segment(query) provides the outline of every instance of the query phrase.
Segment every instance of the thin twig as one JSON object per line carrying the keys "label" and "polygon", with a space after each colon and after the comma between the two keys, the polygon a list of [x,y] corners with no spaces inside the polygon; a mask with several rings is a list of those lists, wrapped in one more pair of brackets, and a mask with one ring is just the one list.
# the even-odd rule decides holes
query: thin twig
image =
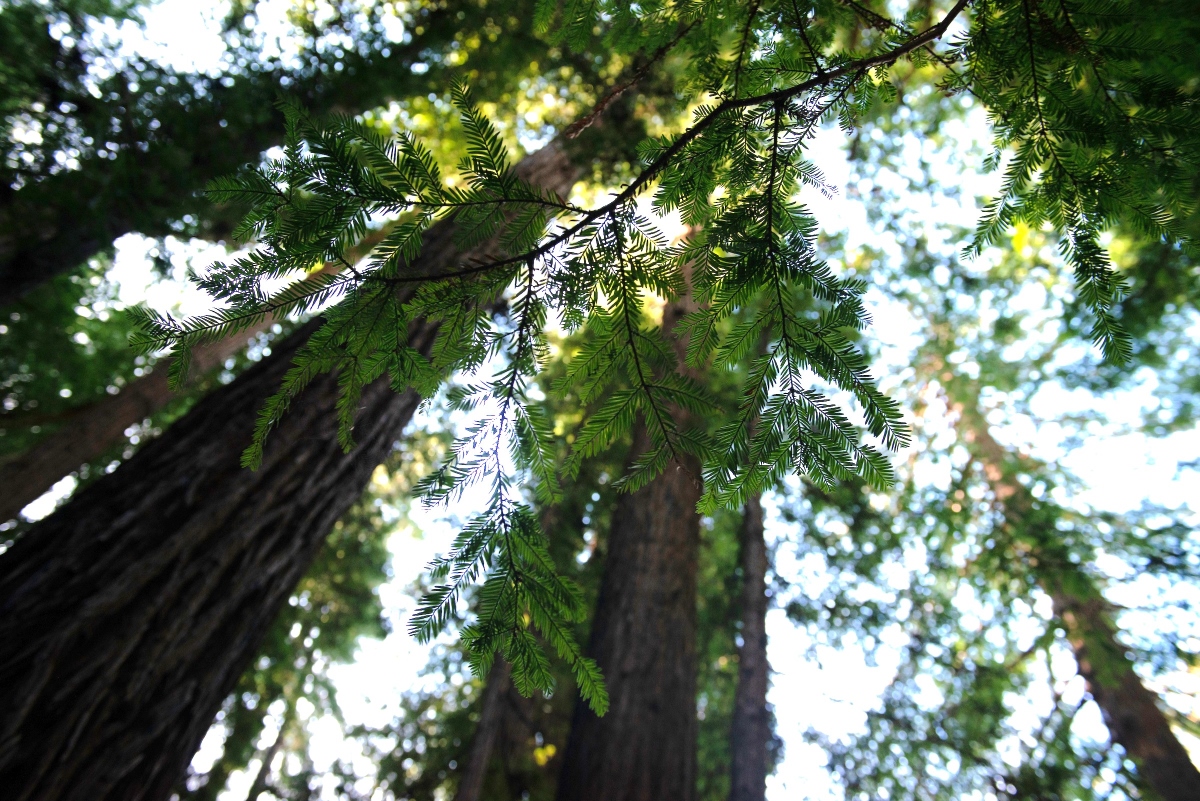
{"label": "thin twig", "polygon": [[585,130],[594,124],[613,102],[625,92],[644,78],[652,66],[662,59],[696,25],[695,20],[683,28],[674,39],[660,47],[646,62],[624,81],[612,88],[593,108],[590,112],[564,129],[563,134],[566,138],[572,140],[576,138]]}

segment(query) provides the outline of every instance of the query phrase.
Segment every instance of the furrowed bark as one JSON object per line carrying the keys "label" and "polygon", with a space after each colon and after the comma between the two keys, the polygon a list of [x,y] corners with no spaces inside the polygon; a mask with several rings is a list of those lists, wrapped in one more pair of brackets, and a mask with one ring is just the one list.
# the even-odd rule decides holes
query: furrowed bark
{"label": "furrowed bark", "polygon": [[[167,369],[153,371],[130,383],[117,394],[108,396],[73,413],[63,425],[27,450],[0,462],[0,485],[5,488],[0,500],[0,522],[12,519],[27,505],[42,495],[58,481],[83,465],[98,459],[125,440],[125,430],[159,411],[180,395],[168,387]],[[254,335],[269,328],[271,322],[267,321],[252,329],[196,349],[193,358],[193,370],[198,374],[210,372],[244,349]]]}
{"label": "furrowed bark", "polygon": [[[1155,693],[1147,689],[1135,673],[1128,649],[1117,640],[1117,629],[1112,620],[1113,610],[1087,573],[1048,546],[1027,554],[1041,589],[1051,597],[1054,613],[1066,633],[1087,688],[1100,709],[1113,741],[1121,745],[1151,789],[1164,801],[1197,801],[1200,797],[1200,772],[1172,731]],[[1016,479],[1019,459],[994,439],[977,405],[955,404],[959,428],[982,468],[1008,525],[1019,529],[1053,524],[1038,514],[1038,503],[1029,490]],[[1058,536],[1052,529],[1036,539],[1041,542],[1054,543]]]}
{"label": "furrowed bark", "polygon": [[[696,798],[697,688],[696,593],[700,520],[696,510],[702,491],[699,460],[685,456],[640,491],[620,496],[613,514],[602,583],[588,649],[604,673],[611,705],[604,718],[597,717],[584,703],[577,703],[559,782],[557,801],[691,801]],[[663,312],[663,331],[672,331],[680,318],[695,306],[672,302]],[[646,433],[639,425],[632,453],[635,458],[649,446]],[[683,342],[673,343],[682,355]]]}
{"label": "furrowed bark", "polygon": [[498,655],[487,680],[481,704],[480,715],[472,742],[469,757],[455,795],[455,801],[481,801],[481,793],[496,740],[503,721],[506,696],[510,685],[511,665]]}
{"label": "furrowed bark", "polygon": [[743,576],[741,599],[743,641],[739,651],[739,676],[735,695],[731,736],[731,772],[730,801],[764,801],[769,762],[770,719],[766,701],[769,677],[765,623],[768,604],[766,578],[768,563],[761,496],[753,495],[746,502],[741,532],[741,560]]}
{"label": "furrowed bark", "polygon": [[[165,365],[129,383],[118,392],[72,412],[61,426],[27,450],[0,460],[0,485],[6,488],[0,500],[0,522],[14,518],[23,508],[46,492],[59,480],[86,464],[96,461],[125,440],[125,431],[161,410],[184,393],[170,389]],[[259,323],[224,339],[197,347],[192,353],[191,376],[202,376],[218,369],[228,360],[243,351],[255,336],[270,329],[274,320],[266,319]],[[356,253],[363,254],[384,238],[384,231],[370,233],[355,249]],[[335,266],[328,264],[323,272],[336,270]]]}
{"label": "furrowed bark", "polygon": [[[384,379],[366,388],[361,397],[354,450],[344,454],[336,440],[336,378],[327,375],[313,381],[269,439],[261,469],[251,472],[238,466],[259,409],[276,388],[311,325],[283,341],[272,355],[202,400],[164,434],[28,531],[0,560],[0,785],[10,801],[160,801],[175,787],[222,702],[256,651],[274,616],[308,566],[337,518],[359,497],[373,469],[391,449],[420,399],[413,393],[393,394]],[[565,195],[578,173],[561,149],[552,144],[517,165],[522,177]],[[433,270],[461,259],[447,223],[430,230],[417,270]],[[435,329],[418,324],[409,338],[414,347],[429,348]]]}
{"label": "furrowed bark", "polygon": [[[262,468],[252,473],[238,464],[260,406],[278,385],[308,327],[243,376],[203,400],[163,436],[29,531],[0,561],[0,781],[14,801],[53,799],[165,799],[279,608],[316,553],[335,520],[354,502],[420,401],[414,393],[396,394],[382,381],[364,391],[355,450],[345,455],[336,442],[336,380],[327,376],[312,384],[271,439]],[[427,347],[433,331],[427,328],[414,338]]]}

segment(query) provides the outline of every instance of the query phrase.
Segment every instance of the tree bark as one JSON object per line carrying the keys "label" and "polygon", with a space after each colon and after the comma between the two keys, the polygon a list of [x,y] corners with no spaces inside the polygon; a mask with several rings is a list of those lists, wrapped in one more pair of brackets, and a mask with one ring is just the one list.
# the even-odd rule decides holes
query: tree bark
{"label": "tree bark", "polygon": [[[251,473],[238,465],[262,403],[277,387],[311,324],[289,338],[270,356],[200,402],[164,434],[26,533],[0,560],[0,785],[10,801],[156,801],[168,797],[222,702],[257,649],[274,616],[312,560],[335,521],[361,493],[374,467],[385,457],[420,400],[414,393],[393,394],[384,378],[363,390],[355,435],[359,444],[347,455],[336,439],[337,378],[326,375],[312,382],[268,440],[262,467]],[[565,196],[578,173],[560,148],[552,144],[517,165],[523,177]],[[431,229],[416,270],[432,270],[465,257],[453,246],[449,224]],[[435,331],[431,325],[417,325],[409,338],[415,348],[429,348]]]}
{"label": "tree bark", "polygon": [[769,672],[765,624],[768,604],[766,578],[768,563],[761,496],[753,495],[746,502],[741,532],[741,559],[743,578],[741,601],[743,642],[739,650],[739,675],[735,695],[731,736],[731,772],[730,801],[764,801],[769,763],[770,719],[767,703]]}
{"label": "tree bark", "polygon": [[475,730],[467,764],[464,769],[455,796],[455,801],[481,801],[481,794],[495,743],[503,720],[506,697],[510,683],[511,665],[498,655],[492,669],[488,676],[480,706],[480,717]]}
{"label": "tree bark", "polygon": [[[180,395],[169,388],[166,368],[155,370],[130,383],[115,395],[110,395],[75,412],[56,430],[27,450],[0,461],[0,483],[5,489],[0,499],[0,522],[12,519],[27,505],[42,495],[58,481],[83,465],[98,459],[125,440],[125,430],[155,414]],[[210,372],[244,349],[253,336],[270,327],[271,321],[265,321],[248,331],[195,349],[192,368],[197,375]]]}
{"label": "tree bark", "polygon": [[262,762],[249,791],[247,795],[247,801],[257,801],[261,794],[267,790],[271,771],[271,765],[284,743],[284,739],[294,719],[295,711],[294,703],[289,699],[285,699],[287,706],[275,739],[262,756]]}
{"label": "tree bark", "polygon": [[[125,430],[162,410],[168,404],[184,395],[169,387],[166,365],[131,382],[117,393],[70,412],[61,426],[26,450],[0,460],[0,486],[5,487],[5,494],[0,499],[0,522],[12,519],[26,506],[51,488],[56,482],[84,465],[99,459],[125,440]],[[192,353],[191,374],[196,377],[213,372],[244,350],[252,339],[272,326],[274,320],[267,318],[251,327],[218,341],[196,347]],[[353,250],[363,255],[384,238],[384,230],[369,233]],[[308,276],[336,270],[338,265],[331,265]],[[358,259],[349,256],[352,263]]]}
{"label": "tree bark", "polygon": [[[15,799],[164,799],[279,608],[316,553],[337,517],[355,500],[420,401],[414,393],[395,394],[381,381],[364,392],[355,450],[345,455],[336,442],[336,380],[328,375],[311,385],[270,441],[261,470],[245,471],[238,464],[262,402],[278,385],[307,329],[242,377],[208,396],[164,435],[28,532],[0,561],[0,746],[0,782]],[[433,331],[417,331],[417,340],[427,347]]]}
{"label": "tree bark", "polygon": [[[603,718],[597,717],[585,704],[577,702],[557,792],[558,801],[690,801],[696,797],[697,685],[696,598],[700,519],[696,509],[702,493],[699,460],[685,456],[637,493],[621,495],[613,515],[602,582],[588,650],[604,672],[611,706]],[[663,314],[663,331],[672,331],[680,318],[695,306],[685,302],[668,304]],[[632,453],[635,458],[649,446],[645,430],[638,426]],[[684,343],[675,341],[676,352],[683,353]]]}
{"label": "tree bark", "polygon": [[[1066,633],[1089,692],[1099,707],[1111,737],[1138,766],[1139,773],[1163,801],[1198,801],[1200,797],[1200,772],[1172,731],[1155,694],[1145,687],[1134,670],[1129,650],[1118,641],[1111,608],[1090,577],[1051,546],[1035,547],[1026,555],[1042,590],[1051,597],[1054,613]],[[982,467],[1007,525],[1017,528],[1045,527],[1053,523],[1039,513],[1038,503],[1029,490],[1015,478],[1020,461],[994,439],[976,404],[954,403],[960,429]],[[1036,538],[1038,543],[1055,543],[1059,533],[1049,529]]]}

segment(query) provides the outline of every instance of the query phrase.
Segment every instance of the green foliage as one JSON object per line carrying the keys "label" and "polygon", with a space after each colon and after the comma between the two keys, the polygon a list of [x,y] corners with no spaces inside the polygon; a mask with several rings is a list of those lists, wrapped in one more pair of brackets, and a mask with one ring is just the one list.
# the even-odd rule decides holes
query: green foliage
{"label": "green foliage", "polygon": [[985,210],[971,251],[996,243],[1014,223],[1047,224],[1062,233],[1061,252],[1075,270],[1078,295],[1096,317],[1091,336],[1111,361],[1126,361],[1133,346],[1111,311],[1126,288],[1099,242],[1101,233],[1121,221],[1154,238],[1182,239],[1180,221],[1192,211],[1199,127],[1193,89],[1149,68],[1155,55],[1191,48],[1195,30],[1189,15],[1180,16],[1176,30],[1143,26],[1144,14],[1136,4],[1058,0],[977,3],[971,37],[963,46],[969,68],[961,79],[988,106],[996,131],[996,163],[1003,148],[1010,150],[1001,193]]}
{"label": "green foliage", "polygon": [[129,321],[115,309],[114,287],[104,281],[108,263],[100,260],[73,275],[62,276],[39,288],[0,315],[0,427],[0,457],[30,448],[40,433],[71,417],[72,410],[99,400],[132,380],[146,360],[131,353],[128,346]]}
{"label": "green foliage", "polygon": [[[445,0],[398,3],[357,0],[291,4],[281,46],[258,17],[258,0],[230,4],[221,66],[200,72],[179,71],[128,52],[114,37],[89,35],[89,26],[107,16],[135,18],[140,3],[122,0],[17,0],[0,5],[0,40],[10,44],[0,56],[0,186],[0,230],[0,306],[56,274],[75,269],[125,234],[228,239],[237,221],[234,210],[208,202],[201,191],[209,180],[260,160],[263,152],[281,143],[284,129],[271,101],[282,91],[319,115],[335,108],[355,113],[375,111],[375,119],[399,112],[413,127],[442,140],[444,132],[426,123],[438,112],[452,76],[469,77],[480,99],[502,114],[521,120],[504,131],[511,143],[519,136],[541,137],[592,102],[611,68],[611,56],[589,41],[589,54],[564,53],[531,30],[534,0]],[[543,91],[564,97],[536,123],[526,112]],[[625,148],[609,146],[604,154],[626,159],[640,133]],[[279,5],[265,4],[265,17],[278,12]]]}
{"label": "green foliage", "polygon": [[[972,250],[981,253],[1015,223],[1052,226],[1075,273],[1079,298],[1095,318],[1092,335],[1111,361],[1127,358],[1130,346],[1112,311],[1124,289],[1099,241],[1104,230],[1121,221],[1155,237],[1180,239],[1196,149],[1194,102],[1174,73],[1142,70],[1138,53],[1180,41],[1160,25],[1142,33],[1132,7],[1049,0],[961,0],[939,17],[921,7],[894,21],[852,2],[734,4],[713,0],[684,4],[540,3],[535,23],[577,49],[598,29],[615,52],[678,58],[679,82],[697,102],[682,130],[641,143],[641,171],[606,200],[585,209],[517,178],[497,128],[476,108],[463,84],[452,89],[468,151],[451,182],[428,150],[406,131],[389,140],[352,118],[317,121],[288,103],[285,157],[209,187],[214,199],[251,207],[237,233],[260,240],[257,251],[201,275],[200,284],[225,305],[211,314],[182,323],[144,311],[139,344],[148,351],[174,347],[178,377],[186,370],[188,348],[261,319],[324,309],[326,324],[301,351],[281,390],[266,406],[245,462],[256,465],[264,438],[312,376],[332,369],[341,377],[341,441],[348,449],[358,392],[377,377],[429,393],[452,371],[473,377],[455,400],[480,418],[423,487],[430,502],[451,503],[474,485],[486,488],[490,502],[433,570],[438,580],[413,622],[413,633],[431,638],[450,618],[466,587],[481,580],[476,622],[464,631],[476,670],[483,673],[498,650],[513,662],[521,689],[548,688],[551,676],[534,630],[573,667],[583,694],[602,710],[603,684],[569,633],[581,611],[579,591],[555,574],[520,482],[548,502],[558,494],[552,434],[527,399],[526,386],[544,365],[548,320],[587,334],[564,379],[597,408],[575,433],[566,475],[625,435],[640,415],[651,445],[622,480],[626,489],[640,488],[682,453],[704,458],[705,510],[734,507],[794,471],[824,488],[857,477],[881,487],[893,481],[890,464],[830,393],[852,398],[871,437],[887,451],[908,443],[898,405],[879,392],[852,338],[869,323],[859,280],[833,272],[817,255],[816,222],[798,194],[830,191],[803,151],[820,124],[835,121],[849,132],[869,110],[897,100],[893,70],[934,70],[947,92],[972,92],[993,115],[998,166],[1008,152],[1001,195],[985,210]],[[702,307],[680,326],[689,339],[688,367],[744,370],[740,406],[712,433],[687,428],[671,410],[712,417],[718,407],[698,383],[684,377],[672,351],[642,309],[646,293],[674,300],[687,291]],[[420,259],[422,234],[440,220],[452,221],[462,259],[434,270]],[[678,212],[694,232],[681,244],[668,243],[637,201],[652,190],[655,213]],[[365,260],[351,264],[346,251],[385,217],[398,224]],[[331,262],[341,269],[268,296],[261,283]],[[421,319],[440,325],[432,357],[425,360],[407,342],[409,327]],[[502,298],[508,306],[503,323],[492,318]],[[499,364],[490,380],[476,377],[489,364]]]}
{"label": "green foliage", "polygon": [[[1105,580],[1093,564],[1098,548],[1140,567],[1152,563],[1134,554],[1143,546],[1175,553],[1175,567],[1195,553],[1195,531],[1175,522],[1170,531],[1150,531],[1146,525],[1163,513],[1155,509],[1122,517],[1086,516],[1045,502],[1037,519],[1011,526],[990,507],[983,471],[969,464],[943,489],[920,485],[911,479],[880,509],[860,487],[845,486],[833,493],[807,492],[789,502],[784,514],[799,527],[798,557],[822,565],[836,580],[797,586],[787,610],[817,644],[862,648],[868,659],[899,656],[896,672],[877,707],[867,712],[865,730],[846,741],[809,733],[824,749],[849,798],[861,793],[898,799],[951,798],[981,792],[1012,799],[1036,797],[1074,799],[1145,797],[1141,779],[1120,752],[1072,731],[1072,723],[1089,698],[1065,698],[1059,666],[1070,650],[1057,620],[1036,608],[1037,586],[1044,581],[1069,580],[1086,593]],[[1165,672],[1193,659],[1171,635],[1154,645],[1139,635],[1137,655]],[[1174,574],[1173,581],[1187,581],[1194,565]],[[1107,657],[1126,662],[1123,653]],[[1051,480],[1044,472],[1035,481]]]}
{"label": "green foliage", "polygon": [[7,141],[14,121],[12,116],[29,110],[36,104],[47,105],[86,90],[87,65],[81,41],[87,32],[88,23],[97,20],[137,19],[138,0],[56,0],[52,3],[33,0],[11,0],[0,7],[0,39],[7,43],[0,56],[0,130]]}

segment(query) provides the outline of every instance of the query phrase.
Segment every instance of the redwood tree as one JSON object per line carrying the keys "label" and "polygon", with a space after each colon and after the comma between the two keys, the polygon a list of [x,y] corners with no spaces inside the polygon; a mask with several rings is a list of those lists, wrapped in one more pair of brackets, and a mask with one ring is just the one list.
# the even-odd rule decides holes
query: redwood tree
{"label": "redwood tree", "polygon": [[[688,801],[696,797],[696,610],[700,520],[697,510],[703,489],[698,458],[684,456],[639,491],[621,495],[614,510],[607,545],[601,589],[593,620],[589,651],[605,674],[611,707],[599,718],[584,702],[577,705],[558,785],[558,801],[650,801],[657,799]],[[668,305],[663,313],[663,330],[669,332],[694,305],[686,298]],[[635,458],[648,450],[650,443],[643,426],[636,428],[632,453]],[[672,344],[682,353],[684,344],[676,337]]]}
{"label": "redwood tree", "polygon": [[763,801],[770,760],[771,721],[766,699],[769,679],[769,665],[767,659],[766,613],[768,606],[767,586],[768,556],[764,535],[764,523],[761,496],[755,495],[748,499],[744,510],[740,536],[741,542],[742,590],[741,597],[742,643],[739,649],[738,681],[734,704],[734,715],[731,733],[731,772],[730,801]]}
{"label": "redwood tree", "polygon": [[[279,433],[258,472],[245,471],[239,464],[260,406],[284,376],[289,357],[312,327],[294,336],[270,358],[203,400],[163,436],[29,531],[0,560],[0,710],[0,780],[14,799],[164,799],[183,771],[216,712],[339,515],[357,498],[377,463],[386,455],[420,400],[415,393],[396,394],[383,382],[363,393],[357,447],[347,455],[338,444],[333,417],[338,385],[333,377],[314,382]],[[427,345],[432,330],[418,333]]]}
{"label": "redwood tree", "polygon": [[[277,388],[317,321],[290,337],[267,359],[204,399],[161,437],[27,532],[0,560],[0,784],[14,801],[73,799],[164,799],[177,782],[218,709],[340,514],[359,496],[373,469],[393,446],[420,399],[414,392],[394,393],[385,378],[365,386],[357,407],[356,446],[346,453],[339,443],[337,416],[338,379],[328,375],[317,378],[301,393],[272,437],[256,472],[239,466],[263,403]],[[519,173],[532,183],[565,195],[579,173],[561,148],[552,144],[520,163]],[[448,221],[430,230],[416,269],[435,272],[456,259],[480,256],[496,245],[492,240],[465,254],[456,250]],[[437,330],[431,323],[415,323],[409,335],[412,348],[428,354]]]}
{"label": "redwood tree", "polygon": [[1072,561],[1055,524],[1056,512],[1053,504],[1039,502],[1027,486],[1018,481],[1018,473],[1030,460],[1007,451],[993,436],[977,402],[961,397],[954,398],[960,434],[968,443],[991,488],[1004,527],[1020,532],[1020,541],[1028,547],[1024,558],[1040,589],[1051,598],[1056,625],[1063,629],[1076,659],[1078,671],[1101,712],[1112,741],[1122,746],[1127,756],[1137,764],[1139,775],[1162,801],[1194,801],[1200,794],[1200,772],[1170,727],[1156,693],[1146,687],[1134,669],[1129,648],[1120,642],[1114,618],[1116,607],[1105,598],[1088,572]]}

